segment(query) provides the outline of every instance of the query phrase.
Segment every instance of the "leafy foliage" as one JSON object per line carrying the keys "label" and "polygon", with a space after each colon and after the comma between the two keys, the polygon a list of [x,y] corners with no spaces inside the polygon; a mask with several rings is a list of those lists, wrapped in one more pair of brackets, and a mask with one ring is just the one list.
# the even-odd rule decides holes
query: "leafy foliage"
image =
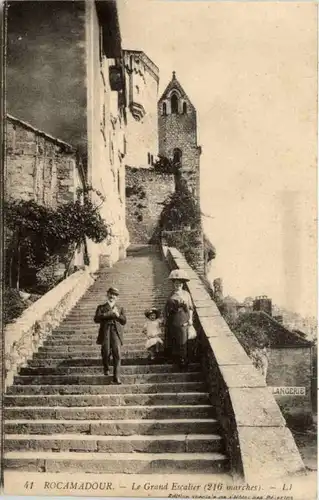
{"label": "leafy foliage", "polygon": [[199,207],[195,199],[184,183],[183,185],[165,200],[163,204],[164,206],[160,216],[159,224],[161,229],[170,231],[183,229],[187,227],[194,229],[198,228],[201,223],[201,216]]}
{"label": "leafy foliage", "polygon": [[163,231],[162,234],[163,241],[165,241],[165,244],[176,248],[184,255],[186,260],[191,267],[196,267],[198,260],[199,254],[202,247],[201,232],[200,230],[190,230],[186,231],[180,230],[174,231]]}
{"label": "leafy foliage", "polygon": [[216,255],[216,250],[212,243],[210,241],[208,237],[204,234],[203,239],[204,237],[204,246],[205,262],[209,262],[214,259],[215,259]]}
{"label": "leafy foliage", "polygon": [[179,163],[175,163],[169,159],[163,156],[159,155],[158,160],[154,163],[153,168],[157,171],[161,173],[172,174],[176,174],[180,165]]}
{"label": "leafy foliage", "polygon": [[25,305],[17,290],[13,289],[9,289],[5,288],[3,296],[3,315],[2,317],[4,325],[10,322],[17,317],[21,315],[26,306]]}
{"label": "leafy foliage", "polygon": [[5,325],[11,322],[22,314],[24,310],[41,297],[41,295],[32,294],[26,299],[22,299],[22,298],[17,290],[4,287],[3,292],[3,297],[2,320],[4,325]]}
{"label": "leafy foliage", "polygon": [[102,242],[110,233],[110,229],[101,216],[98,209],[86,195],[83,202],[80,200],[62,205],[56,209],[41,205],[32,200],[28,201],[18,200],[6,202],[4,206],[5,212],[5,223],[7,230],[11,235],[11,243],[7,252],[7,262],[10,282],[13,270],[18,275],[16,279],[18,283],[21,267],[27,273],[33,274],[43,266],[50,263],[54,256],[71,252],[72,256],[76,247],[84,241],[86,237],[97,243]]}

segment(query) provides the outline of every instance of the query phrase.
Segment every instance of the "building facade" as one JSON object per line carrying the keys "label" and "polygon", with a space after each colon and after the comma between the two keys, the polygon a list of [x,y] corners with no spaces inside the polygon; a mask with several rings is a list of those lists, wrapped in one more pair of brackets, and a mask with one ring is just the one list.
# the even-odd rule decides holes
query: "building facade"
{"label": "building facade", "polygon": [[123,54],[125,77],[126,99],[126,115],[127,119],[126,132],[126,165],[137,168],[144,167],[151,167],[156,159],[158,152],[158,131],[157,108],[159,76],[159,69],[149,58],[144,52],[132,50],[124,50]]}
{"label": "building facade", "polygon": [[7,11],[7,111],[16,117],[31,124],[35,128],[72,145],[81,159],[85,176],[86,185],[102,193],[106,199],[102,204],[100,199],[95,200],[100,206],[102,218],[111,225],[113,237],[99,245],[88,242],[91,270],[97,269],[101,263],[111,264],[125,255],[128,239],[125,222],[125,170],[123,160],[125,152],[125,95],[122,60],[122,51],[117,9],[115,0],[103,1],[80,0],[76,2],[48,0],[44,2],[30,1],[9,1]]}
{"label": "building facade", "polygon": [[200,197],[200,159],[201,149],[197,142],[197,125],[196,110],[173,72],[172,78],[161,97],[158,103],[158,122],[159,144],[159,155],[169,159],[179,166],[182,177],[186,181],[189,188],[198,201]]}
{"label": "building facade", "polygon": [[83,188],[83,172],[75,148],[64,142],[51,136],[8,114],[6,121],[6,129],[5,190],[5,199],[10,200],[32,200],[49,207],[56,208],[62,204],[71,202],[76,199],[78,188]]}

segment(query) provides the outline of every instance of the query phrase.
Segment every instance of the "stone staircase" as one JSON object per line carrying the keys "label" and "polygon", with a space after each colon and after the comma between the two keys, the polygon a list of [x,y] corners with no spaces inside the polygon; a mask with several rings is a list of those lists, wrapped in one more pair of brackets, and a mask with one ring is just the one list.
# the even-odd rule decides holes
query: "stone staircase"
{"label": "stone staircase", "polygon": [[[6,469],[40,472],[153,473],[228,473],[228,460],[224,453],[223,442],[213,407],[210,403],[199,364],[191,364],[186,373],[163,360],[149,361],[144,348],[145,340],[141,332],[145,308],[155,305],[162,308],[170,291],[169,271],[154,247],[131,247],[127,259],[116,264],[113,268],[101,270],[98,278],[65,319],[17,376],[5,396],[5,450],[4,465]],[[128,320],[123,351],[121,386],[111,384],[112,377],[104,377],[99,348],[96,343],[98,325],[92,323],[96,305],[104,302],[107,288],[112,285],[118,287],[121,293],[119,303],[125,308]]]}

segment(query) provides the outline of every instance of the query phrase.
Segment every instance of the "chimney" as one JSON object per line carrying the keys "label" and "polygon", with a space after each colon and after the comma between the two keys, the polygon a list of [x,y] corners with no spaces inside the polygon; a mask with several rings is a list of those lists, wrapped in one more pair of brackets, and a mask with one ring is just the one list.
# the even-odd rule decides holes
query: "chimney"
{"label": "chimney", "polygon": [[260,296],[256,297],[253,303],[253,311],[260,311],[266,313],[271,316],[272,316],[272,300],[265,295]]}
{"label": "chimney", "polygon": [[281,315],[276,315],[278,316],[274,316],[274,319],[279,323],[283,325],[283,316]]}

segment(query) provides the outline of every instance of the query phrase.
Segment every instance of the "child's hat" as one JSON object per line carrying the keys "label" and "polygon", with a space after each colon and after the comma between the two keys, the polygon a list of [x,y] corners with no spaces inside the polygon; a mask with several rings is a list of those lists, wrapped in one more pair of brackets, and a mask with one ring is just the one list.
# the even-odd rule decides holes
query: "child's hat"
{"label": "child's hat", "polygon": [[156,315],[156,319],[158,319],[159,318],[161,314],[159,310],[158,309],[154,307],[154,308],[147,309],[145,312],[145,316],[148,318],[149,318],[151,314],[155,314]]}

